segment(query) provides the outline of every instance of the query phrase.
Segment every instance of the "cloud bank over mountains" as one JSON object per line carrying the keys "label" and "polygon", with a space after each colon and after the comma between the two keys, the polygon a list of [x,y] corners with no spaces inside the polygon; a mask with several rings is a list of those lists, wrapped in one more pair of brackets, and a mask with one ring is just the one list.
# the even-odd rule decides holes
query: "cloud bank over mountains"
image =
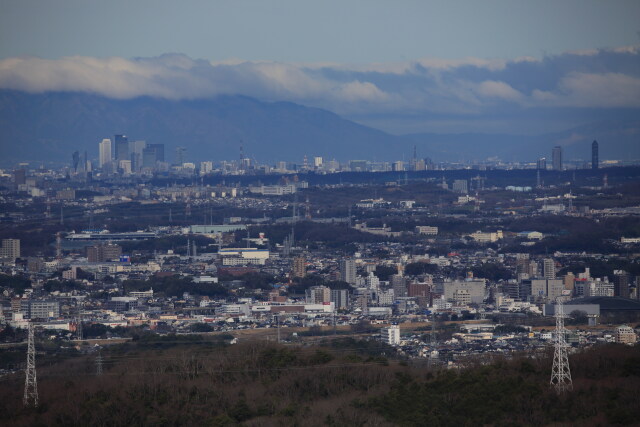
{"label": "cloud bank over mountains", "polygon": [[[324,108],[362,122],[402,133],[402,122],[407,123],[407,132],[414,128],[416,122],[426,122],[435,117],[452,121],[500,121],[517,120],[516,113],[535,115],[557,115],[559,111],[577,121],[587,121],[607,110],[635,110],[640,108],[640,46],[573,52],[538,59],[526,57],[511,60],[470,58],[456,60],[424,59],[399,63],[363,64],[284,63],[263,61],[228,60],[218,62],[192,58],[179,54],[168,54],[151,58],[101,58],[74,56],[52,60],[29,57],[0,59],[0,89],[10,89],[36,93],[52,91],[76,91],[93,93],[119,99],[147,96],[174,100],[209,98],[219,95],[245,95],[267,101],[289,101],[309,106]],[[582,116],[582,111],[589,111],[590,116]]]}

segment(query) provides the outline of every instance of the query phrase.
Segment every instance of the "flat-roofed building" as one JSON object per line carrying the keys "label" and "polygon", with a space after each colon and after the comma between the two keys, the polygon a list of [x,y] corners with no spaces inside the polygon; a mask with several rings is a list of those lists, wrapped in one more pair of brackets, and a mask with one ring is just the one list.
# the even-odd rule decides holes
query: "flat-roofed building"
{"label": "flat-roofed building", "polygon": [[632,328],[626,325],[621,325],[623,326],[618,327],[616,331],[615,338],[616,343],[627,344],[631,345],[637,343],[637,336]]}
{"label": "flat-roofed building", "polygon": [[400,344],[400,329],[398,325],[391,325],[388,327],[381,329],[381,337],[382,341],[391,346],[395,346]]}
{"label": "flat-roofed building", "polygon": [[7,258],[14,259],[20,257],[20,239],[2,239],[2,245],[0,248],[0,258]]}

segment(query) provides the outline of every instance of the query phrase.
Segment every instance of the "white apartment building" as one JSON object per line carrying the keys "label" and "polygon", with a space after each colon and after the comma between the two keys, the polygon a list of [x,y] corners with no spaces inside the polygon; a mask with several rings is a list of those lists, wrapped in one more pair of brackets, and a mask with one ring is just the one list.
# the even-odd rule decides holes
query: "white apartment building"
{"label": "white apartment building", "polygon": [[400,329],[398,325],[392,325],[388,327],[381,329],[381,337],[382,341],[391,346],[395,346],[400,344]]}

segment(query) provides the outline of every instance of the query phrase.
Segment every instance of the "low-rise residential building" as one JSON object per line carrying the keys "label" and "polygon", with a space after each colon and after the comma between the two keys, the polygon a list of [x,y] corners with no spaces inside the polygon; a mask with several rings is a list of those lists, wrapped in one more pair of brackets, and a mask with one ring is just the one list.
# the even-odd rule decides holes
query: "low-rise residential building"
{"label": "low-rise residential building", "polygon": [[637,343],[637,336],[633,329],[627,325],[623,325],[618,327],[616,331],[615,338],[615,343],[627,344],[631,345]]}

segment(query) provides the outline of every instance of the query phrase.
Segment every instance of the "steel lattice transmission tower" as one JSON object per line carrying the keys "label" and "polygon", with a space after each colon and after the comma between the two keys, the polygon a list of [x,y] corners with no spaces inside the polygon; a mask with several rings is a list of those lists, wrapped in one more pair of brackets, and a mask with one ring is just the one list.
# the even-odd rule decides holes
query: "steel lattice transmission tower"
{"label": "steel lattice transmission tower", "polygon": [[101,376],[103,373],[103,360],[101,352],[101,350],[99,350],[96,359],[96,374],[97,376]]}
{"label": "steel lattice transmission tower", "polygon": [[427,363],[428,368],[434,368],[439,364],[439,360],[438,344],[436,332],[436,318],[434,313],[432,318],[430,338],[430,345],[431,349]]}
{"label": "steel lattice transmission tower", "polygon": [[561,394],[572,390],[572,381],[567,350],[568,346],[566,342],[566,330],[564,326],[564,317],[565,319],[562,297],[556,298],[555,312],[556,326],[554,342],[554,357],[550,385],[555,388],[557,393]]}
{"label": "steel lattice transmission tower", "polygon": [[27,363],[24,392],[23,403],[26,406],[33,405],[35,408],[38,404],[38,396],[35,362],[34,328],[31,322],[28,325],[28,342]]}
{"label": "steel lattice transmission tower", "polygon": [[77,307],[76,328],[76,335],[78,341],[83,340],[83,325],[82,308],[79,304]]}

